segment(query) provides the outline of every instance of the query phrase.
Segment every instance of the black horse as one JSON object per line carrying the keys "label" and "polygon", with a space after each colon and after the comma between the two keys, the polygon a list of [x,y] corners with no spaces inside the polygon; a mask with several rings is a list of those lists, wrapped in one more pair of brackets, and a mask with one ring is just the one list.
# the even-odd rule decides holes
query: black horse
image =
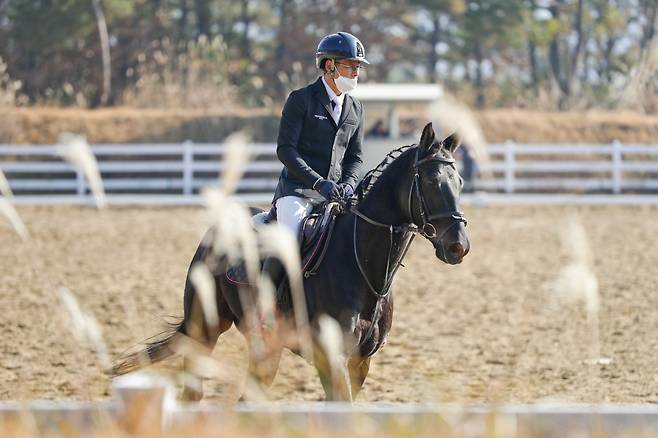
{"label": "black horse", "polygon": [[[318,342],[314,342],[313,363],[317,369],[328,399],[350,400],[358,394],[368,373],[370,358],[383,344],[392,325],[393,307],[392,280],[415,234],[421,234],[433,244],[437,258],[448,264],[459,264],[470,249],[465,230],[466,221],[458,206],[458,198],[463,182],[455,167],[453,153],[460,143],[455,134],[442,141],[436,141],[432,124],[424,128],[419,144],[403,147],[390,154],[377,168],[370,171],[357,187],[357,202],[344,214],[337,217],[325,257],[316,274],[303,281],[312,336],[317,341],[319,320],[323,313],[337,320],[345,336],[342,385],[332,381],[331,358]],[[238,288],[226,276],[226,263],[214,260],[211,264],[216,287],[216,297],[219,322],[211,325],[205,320],[197,294],[188,274],[185,288],[183,320],[162,340],[148,344],[144,351],[127,356],[111,370],[115,376],[141,368],[144,359],[154,363],[175,354],[172,342],[181,335],[191,338],[211,350],[220,335],[235,324],[248,341],[253,338],[245,321]],[[261,385],[269,386],[276,374],[282,349],[299,347],[285,342],[266,342],[267,349],[250,348],[249,374]],[[213,256],[211,239],[204,240],[197,250],[192,262],[209,262]],[[200,386],[194,388],[187,386],[183,392],[183,399],[198,400],[203,396]],[[280,316],[278,330],[294,325],[290,312]],[[185,366],[192,365],[186,358]]]}

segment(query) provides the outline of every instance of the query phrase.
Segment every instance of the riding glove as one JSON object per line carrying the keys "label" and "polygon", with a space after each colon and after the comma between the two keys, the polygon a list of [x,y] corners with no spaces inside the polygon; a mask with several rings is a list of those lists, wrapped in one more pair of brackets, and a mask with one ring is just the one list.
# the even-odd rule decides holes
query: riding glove
{"label": "riding glove", "polygon": [[339,187],[342,193],[342,198],[347,199],[351,198],[354,194],[354,190],[352,186],[350,184],[346,183],[338,183]]}
{"label": "riding glove", "polygon": [[339,199],[341,196],[340,188],[336,183],[330,180],[325,179],[317,181],[313,188],[318,191],[324,198],[330,201]]}

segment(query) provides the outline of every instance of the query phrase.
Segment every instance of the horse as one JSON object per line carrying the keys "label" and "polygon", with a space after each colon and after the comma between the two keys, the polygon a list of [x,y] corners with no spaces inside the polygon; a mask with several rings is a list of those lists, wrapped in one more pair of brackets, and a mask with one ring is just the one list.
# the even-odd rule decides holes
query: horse
{"label": "horse", "polygon": [[[394,303],[391,283],[415,235],[420,234],[432,244],[438,259],[450,265],[461,263],[471,247],[465,230],[466,220],[458,205],[459,195],[464,183],[456,168],[453,153],[461,145],[455,133],[441,141],[436,138],[431,122],[424,127],[418,144],[404,146],[393,151],[374,169],[367,173],[357,186],[354,203],[335,219],[332,238],[327,244],[325,258],[315,274],[304,279],[303,287],[306,299],[308,322],[313,341],[313,362],[328,400],[353,400],[362,388],[368,373],[371,358],[384,344],[392,324]],[[268,342],[265,350],[252,347],[253,334],[245,322],[245,311],[241,304],[238,287],[227,278],[227,260],[214,260],[212,272],[216,288],[217,319],[211,325],[206,319],[188,269],[184,295],[184,317],[164,338],[148,344],[142,351],[126,356],[109,372],[116,376],[142,368],[145,357],[150,364],[178,354],[172,345],[178,336],[190,337],[211,352],[220,335],[235,325],[246,338],[249,346],[249,374],[260,387],[266,390],[276,376],[283,347],[300,354],[298,346],[279,342]],[[338,323],[346,340],[342,357],[343,384],[337,384],[332,378],[331,366],[333,359],[318,341],[321,315],[328,315]],[[204,239],[198,247],[190,266],[213,258],[212,239]],[[200,400],[204,394],[199,380],[195,385],[185,384],[181,395],[184,400]],[[295,325],[292,312],[278,313],[275,331]],[[193,367],[191,359],[184,357],[184,369]]]}

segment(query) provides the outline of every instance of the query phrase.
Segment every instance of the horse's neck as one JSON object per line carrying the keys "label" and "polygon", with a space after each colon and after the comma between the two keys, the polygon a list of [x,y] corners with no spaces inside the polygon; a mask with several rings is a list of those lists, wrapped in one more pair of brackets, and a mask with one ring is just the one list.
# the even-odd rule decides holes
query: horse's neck
{"label": "horse's neck", "polygon": [[[374,288],[379,290],[384,288],[385,283],[402,256],[409,238],[409,233],[394,231],[389,227],[377,226],[355,216],[354,228],[358,255],[363,264],[364,273]],[[414,158],[407,155],[400,157],[386,168],[364,200],[359,205],[358,209],[369,218],[382,224],[397,226],[411,221],[407,212],[408,195],[411,188],[411,160]]]}
{"label": "horse's neck", "polygon": [[359,210],[372,219],[381,223],[393,225],[400,225],[411,222],[409,215],[407,202],[413,176],[411,169],[412,161],[414,157],[413,153],[409,152],[400,156],[385,169],[363,201],[359,204]]}

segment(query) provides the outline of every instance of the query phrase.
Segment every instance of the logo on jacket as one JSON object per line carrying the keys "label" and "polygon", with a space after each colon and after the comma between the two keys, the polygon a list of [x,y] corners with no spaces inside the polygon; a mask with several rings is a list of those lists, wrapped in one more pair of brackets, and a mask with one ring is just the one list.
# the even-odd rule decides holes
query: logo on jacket
{"label": "logo on jacket", "polygon": [[317,114],[313,116],[321,120],[326,120],[327,118],[326,116],[318,115]]}

